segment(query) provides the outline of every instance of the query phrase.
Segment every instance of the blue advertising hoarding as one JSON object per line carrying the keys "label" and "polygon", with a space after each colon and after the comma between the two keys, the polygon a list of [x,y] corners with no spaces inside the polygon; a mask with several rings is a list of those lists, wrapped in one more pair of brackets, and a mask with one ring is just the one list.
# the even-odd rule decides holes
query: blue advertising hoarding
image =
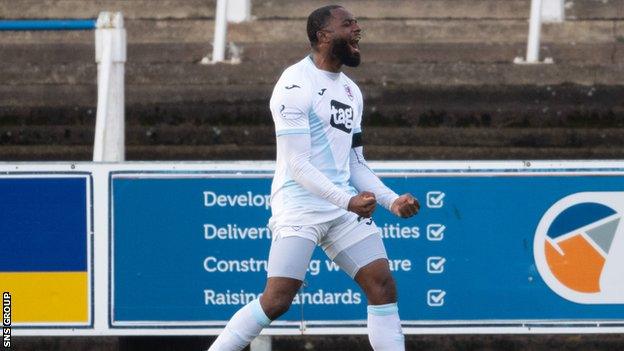
{"label": "blue advertising hoarding", "polygon": [[[421,201],[421,214],[408,220],[399,219],[380,207],[372,217],[380,228],[398,286],[400,312],[404,325],[479,324],[503,325],[533,321],[543,323],[561,321],[616,321],[624,319],[622,260],[624,237],[619,225],[619,214],[624,211],[619,192],[624,186],[624,176],[606,176],[543,174],[491,174],[475,172],[458,175],[430,175],[417,173],[384,177],[384,181],[398,193],[411,192]],[[111,213],[111,327],[148,326],[223,326],[233,313],[263,290],[271,235],[266,227],[270,212],[270,173],[211,174],[207,172],[149,173],[113,172],[110,179]],[[289,312],[272,326],[299,327],[302,319],[310,325],[333,326],[363,326],[366,318],[366,298],[356,285],[317,248],[309,267],[305,287],[296,298]]]}

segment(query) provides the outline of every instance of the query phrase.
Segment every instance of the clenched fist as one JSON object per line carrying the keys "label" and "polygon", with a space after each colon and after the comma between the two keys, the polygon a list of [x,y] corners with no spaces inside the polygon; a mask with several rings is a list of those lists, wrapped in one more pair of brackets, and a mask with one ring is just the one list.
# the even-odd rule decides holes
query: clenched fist
{"label": "clenched fist", "polygon": [[348,210],[357,214],[362,217],[366,218],[370,218],[375,209],[376,205],[376,199],[374,193],[364,191],[355,196],[350,199],[348,206]]}
{"label": "clenched fist", "polygon": [[408,193],[406,193],[397,198],[393,203],[391,207],[391,212],[400,217],[404,218],[408,218],[413,216],[419,212],[420,206],[418,200]]}

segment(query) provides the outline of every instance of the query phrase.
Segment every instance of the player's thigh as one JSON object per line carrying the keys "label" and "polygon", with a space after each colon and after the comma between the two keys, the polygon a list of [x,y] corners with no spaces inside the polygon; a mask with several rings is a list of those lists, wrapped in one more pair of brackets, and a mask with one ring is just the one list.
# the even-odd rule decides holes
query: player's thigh
{"label": "player's thigh", "polygon": [[374,273],[382,274],[380,269],[371,270],[372,266],[373,268],[385,265],[389,270],[387,255],[384,245],[380,236],[376,234],[371,234],[352,245],[339,252],[333,259],[333,260],[344,272],[357,281],[356,277],[364,270],[365,274],[368,276]]}
{"label": "player's thigh", "polygon": [[270,250],[267,271],[267,282],[260,301],[264,310],[271,319],[276,318],[287,310],[305,278],[306,271],[309,265],[310,260],[316,245],[315,241],[299,236],[289,236],[283,237],[279,235],[274,237]]}
{"label": "player's thigh", "polygon": [[375,233],[365,237],[354,244],[340,251],[333,259],[336,264],[359,284],[367,297],[369,304],[377,305],[396,302],[396,288],[395,283],[389,268],[387,254],[380,235]]}
{"label": "player's thigh", "polygon": [[[270,250],[268,262],[267,273],[267,278],[288,278],[303,281],[313,252],[316,246],[316,242],[310,238],[302,235],[294,235],[284,234],[282,230],[282,233],[276,233],[273,239]],[[299,230],[305,230],[305,227]]]}

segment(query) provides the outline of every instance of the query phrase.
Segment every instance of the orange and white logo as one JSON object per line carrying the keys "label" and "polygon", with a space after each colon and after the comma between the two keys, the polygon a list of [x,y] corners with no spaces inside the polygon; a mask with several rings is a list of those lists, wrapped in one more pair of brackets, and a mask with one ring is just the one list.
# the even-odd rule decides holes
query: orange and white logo
{"label": "orange and white logo", "polygon": [[570,195],[556,202],[544,215],[538,225],[534,241],[534,255],[537,268],[541,276],[549,287],[560,296],[573,302],[585,304],[624,304],[624,226],[621,218],[624,213],[624,192],[584,192]]}

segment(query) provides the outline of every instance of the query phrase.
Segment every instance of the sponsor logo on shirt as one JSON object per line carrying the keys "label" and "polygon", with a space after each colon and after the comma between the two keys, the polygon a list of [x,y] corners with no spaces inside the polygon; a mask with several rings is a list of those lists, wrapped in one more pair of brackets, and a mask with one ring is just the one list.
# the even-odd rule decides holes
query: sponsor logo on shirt
{"label": "sponsor logo on shirt", "polygon": [[331,100],[330,118],[330,122],[331,126],[347,133],[351,133],[353,126],[353,110],[351,106],[342,103],[335,100]]}

